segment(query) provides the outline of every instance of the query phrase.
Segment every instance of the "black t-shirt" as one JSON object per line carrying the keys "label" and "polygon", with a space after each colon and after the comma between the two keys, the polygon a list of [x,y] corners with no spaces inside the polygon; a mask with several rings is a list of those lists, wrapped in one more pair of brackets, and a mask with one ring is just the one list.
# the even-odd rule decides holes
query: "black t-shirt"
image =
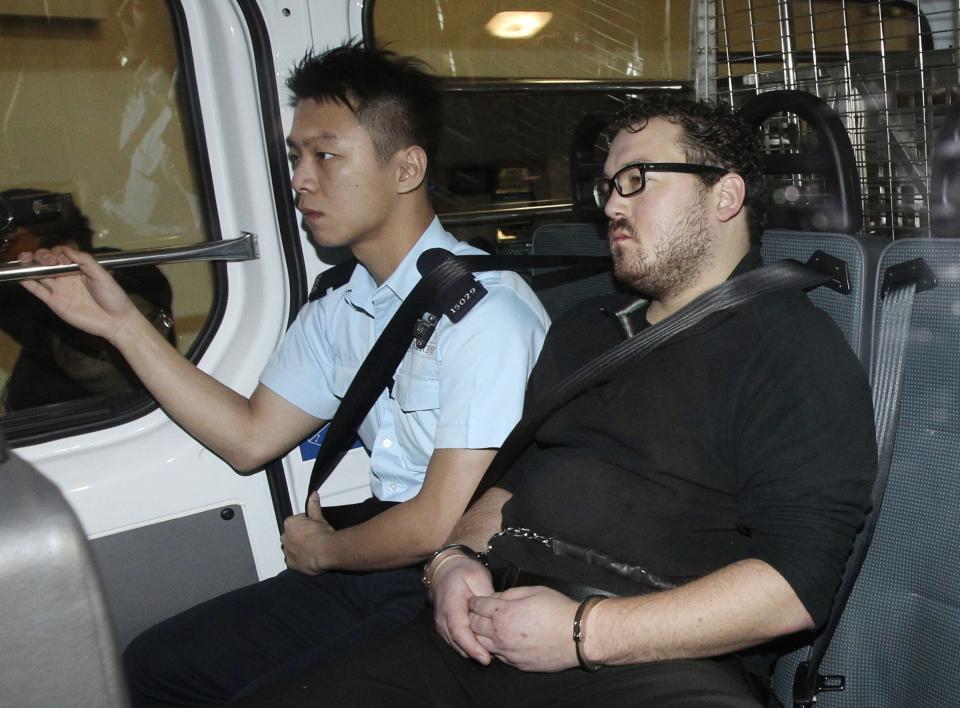
{"label": "black t-shirt", "polygon": [[[825,620],[854,536],[863,521],[877,464],[871,398],[865,372],[834,323],[799,291],[760,296],[745,305],[712,316],[620,372],[611,381],[578,397],[548,420],[537,433],[535,443],[498,484],[515,494],[503,509],[503,525],[524,527],[601,551],[614,558],[642,565],[663,576],[700,577],[743,558],[767,561],[789,582],[818,625]],[[577,369],[623,339],[622,329],[611,314],[626,304],[622,296],[609,296],[585,302],[553,325],[528,385],[528,402],[536,400]],[[760,261],[754,253],[734,273]]]}

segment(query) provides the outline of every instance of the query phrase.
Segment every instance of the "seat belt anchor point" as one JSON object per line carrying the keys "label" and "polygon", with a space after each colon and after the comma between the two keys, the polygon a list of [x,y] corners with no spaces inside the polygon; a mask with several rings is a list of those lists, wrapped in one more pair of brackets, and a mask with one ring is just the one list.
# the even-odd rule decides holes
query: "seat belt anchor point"
{"label": "seat belt anchor point", "polygon": [[830,282],[824,283],[825,286],[843,295],[848,295],[851,291],[850,278],[846,262],[821,250],[817,250],[811,255],[805,265],[833,278]]}
{"label": "seat belt anchor point", "polygon": [[937,279],[927,263],[922,257],[888,267],[884,272],[880,297],[882,301],[891,289],[899,285],[911,282],[916,282],[916,292],[920,293],[935,288],[937,284]]}

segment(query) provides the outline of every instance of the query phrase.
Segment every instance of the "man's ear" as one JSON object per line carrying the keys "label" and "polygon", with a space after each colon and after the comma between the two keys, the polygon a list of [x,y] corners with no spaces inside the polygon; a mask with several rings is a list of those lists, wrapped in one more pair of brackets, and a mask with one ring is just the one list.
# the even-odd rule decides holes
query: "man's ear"
{"label": "man's ear", "polygon": [[398,160],[397,189],[399,194],[407,194],[419,188],[426,178],[427,170],[427,155],[421,146],[413,145],[399,151],[397,155]]}
{"label": "man's ear", "polygon": [[728,222],[741,212],[746,198],[746,185],[742,177],[735,173],[727,173],[714,185],[713,190],[717,197],[717,217],[722,222]]}

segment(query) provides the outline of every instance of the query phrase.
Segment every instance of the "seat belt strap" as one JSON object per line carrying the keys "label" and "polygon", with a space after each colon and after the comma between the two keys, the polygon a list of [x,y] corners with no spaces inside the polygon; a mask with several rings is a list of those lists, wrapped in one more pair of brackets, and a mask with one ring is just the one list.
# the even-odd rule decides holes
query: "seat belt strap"
{"label": "seat belt strap", "polygon": [[865,559],[877,525],[889,477],[896,438],[905,363],[913,309],[916,294],[935,287],[937,279],[922,258],[887,268],[882,286],[878,341],[874,355],[871,379],[878,453],[878,468],[872,492],[872,506],[855,541],[848,560],[825,627],[811,645],[807,660],[798,664],[793,683],[793,705],[805,708],[814,704],[819,692],[844,690],[845,680],[843,676],[821,676],[819,670]]}
{"label": "seat belt strap", "polygon": [[[379,396],[392,380],[395,372],[409,347],[419,320],[425,312],[441,312],[453,306],[456,302],[442,303],[438,298],[445,296],[456,299],[459,295],[452,287],[465,278],[472,278],[472,273],[495,270],[515,270],[536,267],[576,267],[585,271],[596,272],[611,269],[612,260],[608,256],[590,257],[566,255],[522,256],[455,256],[442,249],[430,249],[420,256],[419,263],[437,264],[425,274],[404,300],[379,337],[356,373],[331,421],[313,467],[307,493],[317,490],[332,472],[355,438],[357,429]],[[418,345],[424,345],[432,332],[432,327]]]}
{"label": "seat belt strap", "polygon": [[588,389],[609,379],[627,363],[635,363],[651,351],[714,313],[735,307],[763,294],[788,289],[808,290],[831,281],[833,276],[791,260],[783,260],[773,264],[766,265],[735,277],[708,291],[668,317],[619,344],[589,362],[563,381],[525,413],[503,443],[481,480],[473,497],[474,501],[500,480],[507,470],[531,443],[537,430],[555,412]]}
{"label": "seat belt strap", "polygon": [[354,257],[331,267],[316,276],[308,297],[308,301],[312,302],[322,297],[331,290],[341,287],[348,282],[358,262]]}
{"label": "seat belt strap", "polygon": [[[418,317],[435,306],[437,294],[450,292],[450,286],[472,272],[540,267],[595,267],[598,271],[611,268],[610,257],[550,256],[447,256],[432,271],[423,276],[398,309],[359,368],[331,422],[314,464],[307,493],[318,489],[332,472],[354,439],[356,430],[392,377],[409,346]],[[709,291],[661,322],[603,354],[567,379],[530,414],[523,417],[504,442],[481,481],[473,498],[477,498],[497,481],[532,439],[533,434],[546,418],[589,386],[610,375],[630,360],[638,359],[660,344],[717,311],[731,308],[763,293],[789,289],[807,290],[832,281],[835,277],[788,259],[740,275]]]}

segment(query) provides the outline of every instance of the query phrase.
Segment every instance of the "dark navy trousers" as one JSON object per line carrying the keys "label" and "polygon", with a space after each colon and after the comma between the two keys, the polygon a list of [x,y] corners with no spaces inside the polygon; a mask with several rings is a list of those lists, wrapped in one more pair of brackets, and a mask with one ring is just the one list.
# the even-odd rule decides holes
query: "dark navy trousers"
{"label": "dark navy trousers", "polygon": [[424,594],[418,569],[403,569],[368,573],[333,572],[311,577],[289,569],[272,578],[215,598],[160,623],[137,637],[123,653],[133,706],[218,706],[237,696],[247,695],[326,663],[367,642],[378,639],[410,621],[424,605]]}
{"label": "dark navy trousers", "polygon": [[426,609],[409,624],[384,640],[372,643],[341,659],[317,665],[294,680],[287,680],[230,704],[239,708],[434,708],[595,708],[609,706],[619,708],[761,708],[762,703],[751,691],[747,680],[735,663],[708,660],[668,661],[631,666],[609,667],[591,674],[577,668],[555,673],[527,673],[495,661],[488,667],[458,656],[435,632],[431,613]]}

